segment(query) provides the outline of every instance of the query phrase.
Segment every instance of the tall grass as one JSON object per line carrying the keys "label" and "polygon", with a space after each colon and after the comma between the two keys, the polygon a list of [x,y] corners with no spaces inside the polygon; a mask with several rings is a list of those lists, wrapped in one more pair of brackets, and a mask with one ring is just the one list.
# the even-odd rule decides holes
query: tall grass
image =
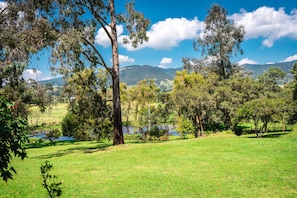
{"label": "tall grass", "polygon": [[269,136],[278,138],[252,138],[248,136],[237,137],[229,134],[221,135],[211,135],[207,137],[198,139],[180,139],[163,142],[146,143],[142,142],[128,142],[124,145],[113,147],[110,142],[85,142],[59,143],[54,146],[47,146],[40,148],[31,148],[27,150],[29,158],[22,161],[16,159],[12,162],[19,173],[8,183],[0,182],[0,197],[42,197],[47,194],[42,188],[39,167],[45,160],[49,160],[54,166],[54,173],[62,183],[63,197],[297,197],[297,134],[294,132],[283,137]]}

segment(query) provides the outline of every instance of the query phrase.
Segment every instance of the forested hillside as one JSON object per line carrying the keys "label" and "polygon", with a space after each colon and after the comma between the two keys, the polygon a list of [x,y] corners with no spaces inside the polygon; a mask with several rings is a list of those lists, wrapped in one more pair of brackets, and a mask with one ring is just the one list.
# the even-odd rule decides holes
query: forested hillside
{"label": "forested hillside", "polygon": [[[183,69],[182,67],[178,68],[170,68],[166,69],[160,68],[156,66],[144,65],[143,66],[139,65],[133,65],[120,68],[120,78],[121,82],[125,83],[130,86],[136,85],[140,81],[146,79],[154,79],[156,83],[160,86],[161,82],[166,83],[170,83],[174,78],[176,74],[176,71],[180,71]],[[288,75],[284,78],[283,83],[285,83],[292,80],[292,76],[291,72],[294,61],[292,62],[286,62],[270,64],[249,64],[245,65],[246,69],[251,72],[252,77],[256,78],[264,72],[269,70],[269,68],[274,67],[279,68],[284,71]],[[64,82],[63,77],[55,78],[49,80],[39,81],[43,84],[50,83],[54,86],[63,86]]]}

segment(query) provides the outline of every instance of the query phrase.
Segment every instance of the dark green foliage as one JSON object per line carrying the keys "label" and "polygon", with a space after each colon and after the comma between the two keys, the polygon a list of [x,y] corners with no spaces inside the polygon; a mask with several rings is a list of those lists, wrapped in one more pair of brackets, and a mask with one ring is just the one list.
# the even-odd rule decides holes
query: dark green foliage
{"label": "dark green foliage", "polygon": [[74,136],[74,132],[77,130],[79,125],[79,121],[76,115],[70,112],[68,112],[64,118],[63,118],[61,126],[62,128],[62,132],[64,136],[68,136],[69,137]]}
{"label": "dark green foliage", "polygon": [[54,142],[55,139],[59,138],[62,134],[60,130],[58,129],[52,129],[45,135],[51,140],[49,141]]}
{"label": "dark green foliage", "polygon": [[212,59],[210,66],[213,67],[213,71],[218,75],[220,79],[224,79],[228,78],[236,72],[237,66],[231,63],[231,57],[237,55],[237,53],[242,54],[243,52],[240,45],[243,40],[245,32],[243,26],[238,26],[232,21],[227,18],[227,10],[220,6],[221,5],[214,4],[208,12],[205,22],[204,37],[199,37],[194,43],[194,47],[196,50],[201,49],[202,55],[206,59],[210,57]]}
{"label": "dark green foliage", "polygon": [[149,134],[150,138],[154,139],[158,138],[157,139],[164,135],[164,130],[159,128],[160,127],[154,126],[149,132]]}
{"label": "dark green foliage", "polygon": [[13,155],[22,159],[23,160],[27,155],[25,149],[25,145],[28,140],[26,135],[27,123],[26,119],[23,118],[16,115],[15,112],[18,107],[12,104],[9,104],[7,101],[0,97],[0,155],[0,173],[3,180],[6,181],[9,179],[12,179],[12,174],[17,171],[10,165]]}
{"label": "dark green foliage", "polygon": [[293,67],[291,73],[292,73],[294,77],[293,86],[294,87],[293,90],[293,100],[296,101],[297,99],[297,63],[296,61],[293,65]]}
{"label": "dark green foliage", "polygon": [[56,181],[57,177],[56,175],[51,175],[50,172],[53,168],[53,165],[48,162],[50,161],[45,161],[45,164],[40,167],[41,172],[43,181],[42,184],[42,186],[46,189],[48,194],[50,198],[58,197],[61,196],[62,192],[60,185],[63,183],[59,182]]}
{"label": "dark green foliage", "polygon": [[71,97],[72,95],[69,108],[68,113],[62,122],[62,131],[64,135],[69,136],[73,136],[76,140],[98,139],[102,139],[110,135],[110,133],[112,130],[112,120],[113,122],[112,108],[109,102],[108,104],[107,87],[106,83],[107,79],[107,74],[104,70],[99,70],[97,74],[96,74],[94,69],[81,68],[82,69],[73,74],[68,79],[67,88],[66,90]]}
{"label": "dark green foliage", "polygon": [[187,134],[193,134],[195,132],[195,128],[192,123],[189,119],[183,116],[180,116],[179,119],[179,123],[178,123],[179,125],[177,131],[185,138]]}
{"label": "dark green foliage", "polygon": [[129,135],[125,134],[124,136],[125,140],[141,140],[142,136],[141,134],[137,134]]}

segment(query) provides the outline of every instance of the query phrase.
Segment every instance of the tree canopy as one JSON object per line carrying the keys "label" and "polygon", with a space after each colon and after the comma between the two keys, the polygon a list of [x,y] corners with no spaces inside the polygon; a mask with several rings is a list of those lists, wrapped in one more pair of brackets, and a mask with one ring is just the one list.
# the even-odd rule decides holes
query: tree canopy
{"label": "tree canopy", "polygon": [[225,79],[234,73],[236,65],[232,64],[230,59],[234,55],[235,57],[238,53],[242,55],[243,51],[240,46],[240,45],[244,38],[245,32],[243,26],[238,26],[232,21],[227,18],[227,10],[220,6],[221,5],[214,4],[208,12],[205,22],[205,27],[203,31],[203,36],[198,37],[194,42],[194,48],[197,50],[201,49],[202,55],[205,59],[204,62],[209,62],[208,65],[211,66],[221,79]]}

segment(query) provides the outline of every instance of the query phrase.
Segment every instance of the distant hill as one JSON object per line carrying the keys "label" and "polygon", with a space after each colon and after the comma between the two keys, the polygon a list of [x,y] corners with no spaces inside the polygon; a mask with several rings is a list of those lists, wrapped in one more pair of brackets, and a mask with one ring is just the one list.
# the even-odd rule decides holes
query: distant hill
{"label": "distant hill", "polygon": [[[161,84],[168,83],[174,79],[177,70],[181,72],[182,68],[175,68],[165,69],[157,67],[146,65],[141,66],[139,65],[130,65],[132,66],[128,66],[120,68],[120,78],[121,82],[125,83],[130,86],[136,85],[139,81],[146,79],[154,79],[156,83],[160,86]],[[39,82],[43,84],[50,83],[54,86],[63,86],[65,80],[61,77],[57,77],[59,78],[55,78],[47,80],[39,81]],[[111,80],[109,80],[110,82],[111,84]]]}
{"label": "distant hill", "polygon": [[297,61],[294,61],[290,62],[285,62],[269,64],[249,64],[243,65],[247,68],[246,69],[252,72],[252,76],[255,77],[259,76],[260,75],[264,72],[269,70],[270,67],[280,68],[282,70],[287,73],[290,73],[290,71],[292,68],[294,62],[296,62]]}
{"label": "distant hill", "polygon": [[138,83],[140,81],[144,79],[154,79],[157,84],[161,84],[161,81],[173,80],[177,71],[181,70],[183,68],[173,69],[164,69],[147,65],[142,66],[136,65],[131,65],[133,66],[129,66],[121,68],[120,69],[120,76],[121,82],[123,82],[127,84],[128,85],[134,85]]}
{"label": "distant hill", "polygon": [[[144,66],[136,65],[133,65],[120,68],[120,80],[130,86],[137,84],[140,81],[144,79],[154,79],[157,84],[162,87],[162,85],[165,89],[169,87],[167,86],[172,86],[172,81],[175,77],[176,71],[181,71],[183,67],[177,68],[164,69],[155,66],[143,65]],[[260,75],[264,72],[269,70],[270,67],[277,67],[281,69],[287,73],[287,79],[283,82],[288,82],[293,77],[290,73],[292,66],[295,61],[289,62],[270,64],[249,64],[245,65],[246,70],[251,71],[254,78]],[[40,81],[40,83],[50,83],[54,86],[63,86],[64,82],[63,77],[55,78],[48,80]]]}

